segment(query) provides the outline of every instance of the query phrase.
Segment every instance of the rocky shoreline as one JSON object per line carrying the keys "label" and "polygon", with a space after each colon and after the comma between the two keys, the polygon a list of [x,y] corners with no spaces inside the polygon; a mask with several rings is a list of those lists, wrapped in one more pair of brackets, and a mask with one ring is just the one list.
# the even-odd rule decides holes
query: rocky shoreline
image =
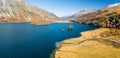
{"label": "rocky shoreline", "polygon": [[102,28],[99,28],[99,29],[83,32],[81,34],[82,36],[77,38],[67,39],[69,40],[64,40],[63,43],[62,43],[60,48],[56,50],[54,57],[57,58],[120,58],[120,53],[119,55],[120,49],[120,30],[118,29]]}

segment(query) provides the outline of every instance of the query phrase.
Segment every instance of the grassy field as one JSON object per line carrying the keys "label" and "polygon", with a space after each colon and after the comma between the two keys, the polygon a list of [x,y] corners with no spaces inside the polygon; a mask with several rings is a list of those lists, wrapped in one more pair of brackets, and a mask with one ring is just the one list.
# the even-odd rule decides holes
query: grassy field
{"label": "grassy field", "polygon": [[[77,38],[75,38],[63,41],[65,43],[63,44],[62,44],[61,48],[57,50],[55,54],[55,58],[120,58],[120,47],[119,49],[120,45],[119,43],[120,37],[120,30],[112,29],[101,28],[99,29],[94,30],[81,33],[82,35],[81,37]],[[110,41],[110,40],[114,40],[115,41]],[[116,41],[118,42],[113,42]]]}
{"label": "grassy field", "polygon": [[39,25],[44,25],[52,23],[50,21],[40,20],[42,21],[38,21],[32,22],[32,24]]}

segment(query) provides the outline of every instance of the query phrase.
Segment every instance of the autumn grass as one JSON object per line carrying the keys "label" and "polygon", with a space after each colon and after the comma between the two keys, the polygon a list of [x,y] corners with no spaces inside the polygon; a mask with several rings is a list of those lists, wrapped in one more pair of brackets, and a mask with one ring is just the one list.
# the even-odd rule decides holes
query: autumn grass
{"label": "autumn grass", "polygon": [[[119,44],[120,36],[120,31],[118,28],[117,30],[115,29],[99,28],[101,29],[98,29],[90,31],[82,32],[82,34],[81,32],[82,36],[78,38],[75,38],[63,41],[65,43],[63,43],[61,48],[57,51],[56,50],[55,57],[56,58],[120,58],[120,47],[119,49],[120,43]],[[117,41],[119,42],[110,41],[113,40]],[[85,40],[88,40],[84,42],[81,42]]]}
{"label": "autumn grass", "polygon": [[44,25],[52,23],[50,21],[42,20],[40,21],[36,21],[32,22],[32,24],[39,25]]}

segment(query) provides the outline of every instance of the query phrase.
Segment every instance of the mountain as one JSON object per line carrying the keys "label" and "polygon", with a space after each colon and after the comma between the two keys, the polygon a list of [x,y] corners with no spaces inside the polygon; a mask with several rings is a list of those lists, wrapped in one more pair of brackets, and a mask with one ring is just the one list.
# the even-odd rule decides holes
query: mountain
{"label": "mountain", "polygon": [[87,24],[101,27],[114,28],[120,28],[120,4],[114,4],[112,5],[110,7],[110,5],[107,7],[103,9],[99,10],[96,11],[88,14],[87,15],[80,18],[76,18],[76,20],[73,20],[73,21]]}
{"label": "mountain", "polygon": [[23,0],[0,0],[0,22],[37,22],[42,20],[51,21],[60,20],[60,18],[59,18],[53,14],[44,10],[37,7],[29,4],[27,3]]}
{"label": "mountain", "polygon": [[67,20],[71,20],[82,17],[88,14],[96,11],[97,10],[92,10],[84,9],[86,10],[79,11],[79,12],[69,16],[64,16],[60,18]]}

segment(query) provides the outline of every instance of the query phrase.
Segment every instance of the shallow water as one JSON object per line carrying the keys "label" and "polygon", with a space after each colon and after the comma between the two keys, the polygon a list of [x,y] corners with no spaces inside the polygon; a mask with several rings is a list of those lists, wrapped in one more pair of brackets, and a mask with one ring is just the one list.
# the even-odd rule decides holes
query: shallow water
{"label": "shallow water", "polygon": [[[75,23],[54,23],[47,25],[41,25],[43,26],[37,25],[33,25],[29,23],[0,23],[0,58],[49,58],[50,55],[55,48],[55,43],[69,38],[72,38],[80,36],[80,32],[86,31],[89,30],[94,29],[96,28],[91,26]],[[68,30],[67,28],[68,24],[70,24],[74,26],[75,27],[71,30]],[[62,30],[63,29],[66,31],[62,32]]]}

